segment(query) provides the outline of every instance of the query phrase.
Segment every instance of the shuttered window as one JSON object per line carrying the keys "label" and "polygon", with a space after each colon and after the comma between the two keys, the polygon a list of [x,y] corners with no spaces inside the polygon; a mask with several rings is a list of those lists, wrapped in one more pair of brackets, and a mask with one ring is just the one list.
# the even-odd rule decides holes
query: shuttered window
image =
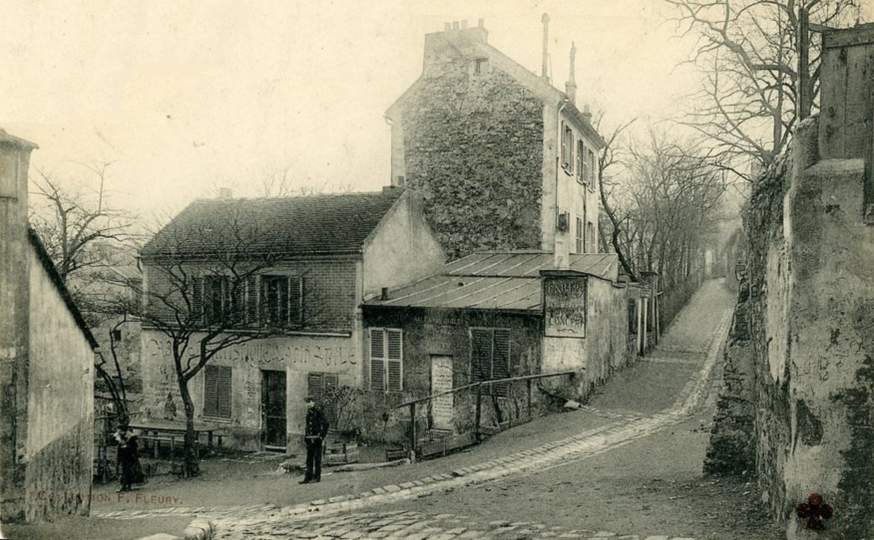
{"label": "shuttered window", "polygon": [[192,280],[191,303],[191,317],[192,321],[197,321],[198,325],[201,321],[203,312],[203,280],[199,277],[194,277]]}
{"label": "shuttered window", "polygon": [[296,326],[303,323],[304,313],[303,295],[304,291],[303,284],[303,278],[299,276],[275,275],[263,275],[261,279],[261,316],[263,325],[283,327],[288,326]]}
{"label": "shuttered window", "polygon": [[[508,378],[510,374],[510,331],[506,329],[484,328],[470,328],[470,335],[472,372],[474,381],[481,381]],[[500,396],[508,396],[509,383],[501,383],[494,385],[483,386],[484,391],[492,391]]]}
{"label": "shuttered window", "polygon": [[583,220],[577,216],[576,220],[575,241],[576,254],[583,253]]}
{"label": "shuttered window", "polygon": [[307,384],[308,395],[316,401],[319,401],[326,397],[330,397],[331,393],[338,387],[339,380],[338,375],[334,373],[314,372],[308,373],[308,386]]}
{"label": "shuttered window", "polygon": [[378,391],[400,392],[403,388],[403,335],[400,329],[371,328],[370,333],[370,367],[371,389]]}
{"label": "shuttered window", "polygon": [[578,177],[581,181],[586,181],[586,159],[585,148],[583,143],[580,139],[577,144],[576,165],[576,173]]}
{"label": "shuttered window", "polygon": [[231,418],[231,382],[232,368],[224,366],[213,366],[207,365],[204,369],[204,389],[203,416],[226,418]]}
{"label": "shuttered window", "polygon": [[252,325],[258,323],[258,299],[257,276],[249,276],[246,280],[245,286],[246,312],[245,320],[247,324]]}
{"label": "shuttered window", "polygon": [[597,183],[598,166],[594,152],[592,150],[588,150],[588,160],[590,164],[589,175],[589,188],[591,191],[595,191]]}
{"label": "shuttered window", "polygon": [[304,315],[304,298],[303,277],[291,277],[289,280],[289,323],[292,325],[299,325],[303,323]]}

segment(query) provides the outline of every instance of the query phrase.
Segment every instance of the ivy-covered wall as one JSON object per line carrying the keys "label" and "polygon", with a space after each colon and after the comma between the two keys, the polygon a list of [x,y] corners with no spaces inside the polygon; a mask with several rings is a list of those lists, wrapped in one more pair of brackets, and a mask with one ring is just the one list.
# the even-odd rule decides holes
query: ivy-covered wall
{"label": "ivy-covered wall", "polygon": [[463,57],[444,62],[437,73],[431,73],[406,101],[402,118],[404,161],[407,185],[421,193],[424,199],[426,216],[451,260],[478,250],[540,248],[540,205],[543,179],[543,106],[540,100],[508,75],[482,62],[478,74],[470,58]]}

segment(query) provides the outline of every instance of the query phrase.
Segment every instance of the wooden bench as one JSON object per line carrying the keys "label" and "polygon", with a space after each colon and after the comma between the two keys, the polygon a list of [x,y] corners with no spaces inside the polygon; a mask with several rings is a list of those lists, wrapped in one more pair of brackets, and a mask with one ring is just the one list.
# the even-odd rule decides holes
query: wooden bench
{"label": "wooden bench", "polygon": [[139,439],[149,444],[148,445],[153,451],[153,456],[156,460],[159,456],[159,448],[161,442],[169,442],[170,454],[172,456],[175,450],[175,441],[177,437],[174,435],[144,435],[139,436]]}

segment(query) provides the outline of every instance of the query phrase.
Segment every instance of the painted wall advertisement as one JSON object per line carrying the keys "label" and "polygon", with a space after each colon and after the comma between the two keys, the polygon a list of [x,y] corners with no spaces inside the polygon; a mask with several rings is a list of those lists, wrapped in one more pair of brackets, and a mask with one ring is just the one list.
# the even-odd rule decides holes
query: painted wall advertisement
{"label": "painted wall advertisement", "polygon": [[584,338],[586,334],[586,307],[587,281],[585,276],[553,277],[545,278],[543,283],[544,293],[544,306],[545,336],[552,337]]}

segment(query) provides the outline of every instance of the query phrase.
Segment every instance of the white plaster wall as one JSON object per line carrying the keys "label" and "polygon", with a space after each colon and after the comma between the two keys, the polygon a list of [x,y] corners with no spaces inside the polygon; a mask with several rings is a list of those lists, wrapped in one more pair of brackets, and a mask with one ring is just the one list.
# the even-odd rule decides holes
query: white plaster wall
{"label": "white plaster wall", "polygon": [[[231,445],[252,449],[257,448],[261,426],[261,370],[286,371],[287,430],[290,444],[294,444],[295,435],[303,433],[306,407],[302,401],[307,392],[307,375],[311,372],[337,373],[341,385],[360,386],[361,373],[356,344],[357,332],[348,337],[326,336],[285,336],[254,341],[221,351],[210,361],[210,365],[232,367],[232,400],[231,419],[203,418],[203,370],[188,383],[195,407],[195,421],[223,426],[232,432]],[[168,392],[176,399],[177,419],[182,421],[184,414],[178,392],[169,341],[156,330],[144,330],[143,337],[144,414],[161,419]]]}
{"label": "white plaster wall", "polygon": [[438,241],[425,221],[421,201],[410,192],[406,192],[394,207],[384,218],[365,247],[363,262],[364,297],[379,294],[382,287],[394,288],[438,272],[442,267],[446,258]]}
{"label": "white plaster wall", "polygon": [[[30,254],[30,356],[27,443],[27,454],[30,458],[81,422],[93,426],[93,402],[94,352],[32,248]],[[90,445],[82,451],[90,451]]]}

